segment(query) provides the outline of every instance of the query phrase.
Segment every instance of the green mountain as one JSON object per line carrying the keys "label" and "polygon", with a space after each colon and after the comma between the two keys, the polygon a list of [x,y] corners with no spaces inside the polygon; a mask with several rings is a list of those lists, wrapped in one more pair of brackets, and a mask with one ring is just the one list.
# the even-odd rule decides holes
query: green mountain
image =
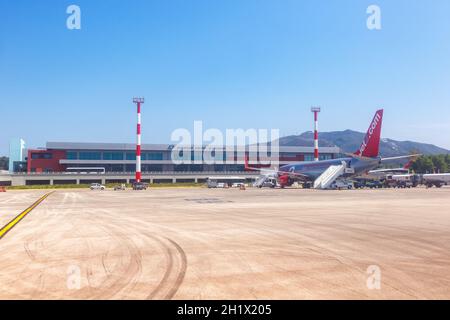
{"label": "green mountain", "polygon": [[[412,152],[421,153],[427,155],[446,154],[450,153],[450,150],[444,149],[431,144],[420,143],[411,141],[398,141],[391,139],[382,139],[380,143],[380,156],[387,157],[411,154]],[[343,152],[355,152],[360,146],[364,138],[365,133],[349,130],[343,131],[325,132],[319,133],[319,147],[334,146],[340,147]],[[280,146],[313,146],[313,132],[308,131],[298,135],[288,136],[280,138],[279,143]]]}

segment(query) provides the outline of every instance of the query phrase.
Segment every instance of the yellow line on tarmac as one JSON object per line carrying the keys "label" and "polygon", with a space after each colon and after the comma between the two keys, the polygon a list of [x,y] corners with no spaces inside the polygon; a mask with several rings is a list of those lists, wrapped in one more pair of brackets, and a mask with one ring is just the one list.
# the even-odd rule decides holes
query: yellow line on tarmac
{"label": "yellow line on tarmac", "polygon": [[35,202],[29,207],[17,216],[3,227],[0,230],[0,239],[1,239],[16,225],[30,212],[49,196],[49,195],[53,193],[54,192],[50,192],[43,196]]}

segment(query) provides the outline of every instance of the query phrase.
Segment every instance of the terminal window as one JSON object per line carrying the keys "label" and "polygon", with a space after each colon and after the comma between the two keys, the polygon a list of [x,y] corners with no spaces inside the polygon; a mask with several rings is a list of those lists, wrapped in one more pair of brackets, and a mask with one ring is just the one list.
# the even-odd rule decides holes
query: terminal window
{"label": "terminal window", "polygon": [[136,154],[134,153],[126,153],[126,160],[136,160]]}
{"label": "terminal window", "polygon": [[76,160],[78,159],[78,155],[77,152],[72,151],[68,151],[66,154],[68,160]]}
{"label": "terminal window", "polygon": [[80,160],[101,160],[101,152],[80,152],[79,155]]}
{"label": "terminal window", "polygon": [[163,160],[163,154],[161,153],[149,153],[147,152],[142,154],[142,160]]}
{"label": "terminal window", "polygon": [[322,160],[327,160],[332,158],[330,154],[321,154],[320,156],[319,154],[319,159]]}
{"label": "terminal window", "polygon": [[52,159],[52,154],[50,153],[32,153],[31,158],[34,159]]}
{"label": "terminal window", "polygon": [[124,158],[124,156],[122,152],[104,152],[103,155],[103,160],[123,160]]}

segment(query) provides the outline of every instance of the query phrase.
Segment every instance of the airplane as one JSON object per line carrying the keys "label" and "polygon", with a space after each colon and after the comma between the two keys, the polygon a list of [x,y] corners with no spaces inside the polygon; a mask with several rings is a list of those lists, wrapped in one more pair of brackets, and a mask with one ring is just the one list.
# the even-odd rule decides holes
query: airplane
{"label": "airplane", "polygon": [[359,149],[352,154],[346,154],[346,157],[334,159],[326,160],[302,162],[298,162],[282,166],[278,169],[270,169],[250,167],[248,163],[248,157],[245,157],[245,169],[251,171],[258,171],[262,174],[253,185],[257,187],[262,187],[267,180],[276,179],[278,185],[282,188],[292,185],[296,181],[302,181],[306,187],[312,186],[318,189],[326,189],[330,187],[332,183],[341,178],[350,178],[358,176],[368,172],[376,168],[384,162],[413,157],[418,155],[409,155],[386,158],[379,157],[379,148],[383,115],[384,110],[381,109],[376,111],[365,137]]}
{"label": "airplane", "polygon": [[389,175],[401,175],[405,174],[405,175],[410,173],[410,168],[412,164],[416,157],[410,157],[413,158],[402,167],[400,168],[391,168],[377,169],[371,170],[365,173],[364,173],[360,176],[357,178],[371,179],[375,179],[377,180],[386,178]]}

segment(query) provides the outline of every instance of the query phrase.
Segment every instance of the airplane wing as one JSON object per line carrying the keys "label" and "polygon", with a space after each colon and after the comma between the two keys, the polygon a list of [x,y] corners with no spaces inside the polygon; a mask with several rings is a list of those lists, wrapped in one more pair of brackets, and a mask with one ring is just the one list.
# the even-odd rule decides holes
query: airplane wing
{"label": "airplane wing", "polygon": [[370,174],[379,174],[400,173],[409,173],[409,171],[410,167],[414,160],[415,159],[412,159],[401,168],[395,168],[379,169],[371,170],[367,173]]}
{"label": "airplane wing", "polygon": [[405,173],[409,172],[409,170],[405,168],[392,168],[390,169],[377,169],[368,171],[369,174],[388,173]]}
{"label": "airplane wing", "polygon": [[[407,155],[391,157],[381,158],[380,159],[381,162],[396,160],[402,159],[415,158],[423,155],[421,154],[410,154],[412,155]],[[347,156],[357,158],[369,160],[373,160],[375,158],[371,158],[353,154],[347,153],[342,153],[345,154]]]}
{"label": "airplane wing", "polygon": [[399,156],[393,157],[381,158],[380,160],[381,162],[388,161],[396,160],[400,159],[404,159],[418,157],[422,155],[423,154],[413,154],[411,155]]}
{"label": "airplane wing", "polygon": [[303,180],[309,180],[309,177],[303,174],[287,171],[282,171],[274,169],[260,168],[250,167],[248,164],[248,159],[246,156],[245,161],[245,170],[252,171],[257,171],[267,178],[267,177],[271,176],[276,177],[274,176],[284,175],[288,175],[288,176]]}

